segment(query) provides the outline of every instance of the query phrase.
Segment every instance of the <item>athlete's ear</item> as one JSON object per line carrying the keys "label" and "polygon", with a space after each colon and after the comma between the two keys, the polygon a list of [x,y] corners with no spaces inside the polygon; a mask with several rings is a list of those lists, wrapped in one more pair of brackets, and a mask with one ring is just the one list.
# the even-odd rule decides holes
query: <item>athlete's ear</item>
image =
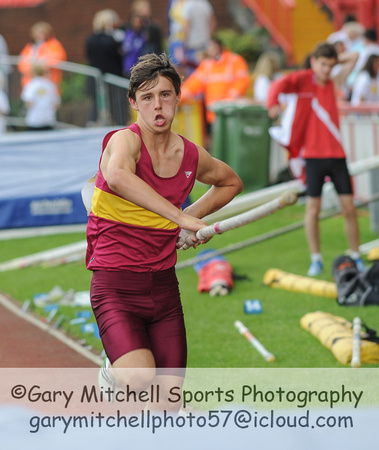
{"label": "athlete's ear", "polygon": [[139,110],[137,105],[136,101],[130,98],[129,97],[129,102],[132,108],[136,111],[138,111]]}
{"label": "athlete's ear", "polygon": [[177,104],[180,103],[181,99],[181,92],[177,95],[176,102]]}

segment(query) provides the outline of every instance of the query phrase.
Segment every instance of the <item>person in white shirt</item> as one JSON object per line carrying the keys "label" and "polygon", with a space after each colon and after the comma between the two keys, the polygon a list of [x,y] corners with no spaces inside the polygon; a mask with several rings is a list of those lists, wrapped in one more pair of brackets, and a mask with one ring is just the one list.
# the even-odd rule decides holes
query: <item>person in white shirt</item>
{"label": "person in white shirt", "polygon": [[5,77],[1,71],[0,72],[0,134],[6,132],[7,128],[7,123],[6,116],[9,114],[10,110],[10,106],[8,96],[5,91],[4,89],[5,85]]}
{"label": "person in white shirt", "polygon": [[271,51],[268,51],[261,54],[258,59],[255,66],[253,74],[253,94],[254,100],[260,103],[265,104],[270,86],[273,79],[278,77],[280,74],[281,63],[279,55],[275,52]]}
{"label": "person in white shirt", "polygon": [[[208,0],[186,0],[183,5],[184,33],[185,58],[188,64],[192,66],[192,70],[198,65],[204,57],[204,54],[211,37],[216,28],[216,21],[213,8]],[[191,67],[189,71],[191,73]]]}
{"label": "person in white shirt", "polygon": [[1,60],[0,69],[0,73],[1,71],[4,76],[3,83],[3,88],[6,92],[8,84],[7,82],[7,78],[11,71],[11,66],[8,64],[7,59],[8,55],[9,57],[9,51],[7,43],[3,36],[0,33],[0,62]]}
{"label": "person in white shirt", "polygon": [[25,103],[27,111],[26,112],[25,122],[29,131],[41,131],[50,130],[54,128],[56,124],[56,113],[60,103],[60,96],[56,85],[46,76],[47,72],[46,68],[37,64],[33,66],[32,71],[33,77],[30,82],[26,84],[21,93],[21,100]]}
{"label": "person in white shirt", "polygon": [[377,33],[375,29],[367,29],[363,36],[363,45],[359,51],[359,57],[355,66],[352,72],[347,79],[347,84],[351,90],[358,74],[360,73],[367,62],[370,55],[379,55],[379,45],[377,41]]}
{"label": "person in white shirt", "polygon": [[367,61],[362,70],[357,76],[354,83],[352,91],[351,102],[352,106],[357,106],[365,102],[379,102],[379,55],[375,55],[373,54],[368,57]]}

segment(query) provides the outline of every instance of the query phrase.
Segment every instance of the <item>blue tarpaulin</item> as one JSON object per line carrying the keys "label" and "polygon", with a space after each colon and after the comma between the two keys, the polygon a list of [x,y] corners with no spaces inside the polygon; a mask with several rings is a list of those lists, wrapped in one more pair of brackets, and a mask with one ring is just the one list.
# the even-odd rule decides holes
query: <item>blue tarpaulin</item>
{"label": "blue tarpaulin", "polygon": [[90,129],[75,129],[46,132],[35,132],[11,133],[0,136],[0,229],[86,223],[87,215],[81,197],[81,190],[85,182],[97,172],[103,138],[110,128],[92,128]]}

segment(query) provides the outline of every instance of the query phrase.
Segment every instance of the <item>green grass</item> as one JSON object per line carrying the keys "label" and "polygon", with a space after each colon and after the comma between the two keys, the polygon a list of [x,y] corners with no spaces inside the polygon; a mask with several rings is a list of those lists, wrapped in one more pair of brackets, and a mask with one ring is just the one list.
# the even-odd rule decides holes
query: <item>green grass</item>
{"label": "green grass", "polygon": [[[316,338],[301,328],[300,319],[306,313],[319,310],[342,316],[351,321],[357,314],[372,328],[379,328],[379,310],[378,306],[362,307],[340,307],[334,299],[266,287],[262,282],[265,273],[270,267],[305,276],[310,261],[303,228],[301,228],[225,255],[236,275],[247,278],[236,280],[233,291],[227,296],[213,298],[197,291],[198,276],[192,266],[177,270],[178,274],[188,334],[189,366],[202,368],[221,367],[273,367],[278,368],[311,367],[333,368],[342,367],[329,350],[325,349]],[[27,299],[32,299],[36,293],[47,292],[57,285],[66,290],[73,289],[77,291],[89,290],[91,274],[81,262],[54,267],[34,267],[0,273],[0,290],[15,299],[21,304]],[[303,220],[304,207],[296,204],[254,223],[213,238],[206,246],[178,253],[178,263],[190,258],[205,248],[223,249],[227,246]],[[59,235],[1,241],[0,262],[85,239],[85,233]],[[322,250],[325,261],[324,275],[317,278],[332,281],[331,266],[334,258],[346,251],[346,243],[343,231],[343,220],[340,215],[321,221]],[[250,344],[234,327],[234,320],[241,320],[277,359],[274,363],[267,363]],[[78,325],[70,327],[66,319],[61,328],[76,339],[85,339],[99,354],[102,349],[100,341],[90,335],[83,336]],[[367,209],[359,209],[359,219],[362,243],[376,239],[378,235],[371,233]],[[245,315],[243,308],[245,299],[259,299],[263,307],[262,314]],[[59,311],[68,317],[75,317],[75,309],[65,306]],[[32,312],[46,315],[43,310],[33,307]],[[201,195],[200,187],[195,195]]]}

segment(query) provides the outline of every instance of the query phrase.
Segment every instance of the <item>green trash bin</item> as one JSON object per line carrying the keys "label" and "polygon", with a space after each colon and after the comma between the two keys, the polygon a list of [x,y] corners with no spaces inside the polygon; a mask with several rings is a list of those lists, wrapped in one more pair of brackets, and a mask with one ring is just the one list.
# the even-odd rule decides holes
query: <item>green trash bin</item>
{"label": "green trash bin", "polygon": [[214,157],[223,161],[233,168],[243,181],[245,189],[251,191],[257,190],[268,186],[269,182],[270,150],[271,141],[268,130],[272,122],[265,107],[244,102],[219,102],[213,106],[216,117],[212,130],[212,144],[211,153]]}

